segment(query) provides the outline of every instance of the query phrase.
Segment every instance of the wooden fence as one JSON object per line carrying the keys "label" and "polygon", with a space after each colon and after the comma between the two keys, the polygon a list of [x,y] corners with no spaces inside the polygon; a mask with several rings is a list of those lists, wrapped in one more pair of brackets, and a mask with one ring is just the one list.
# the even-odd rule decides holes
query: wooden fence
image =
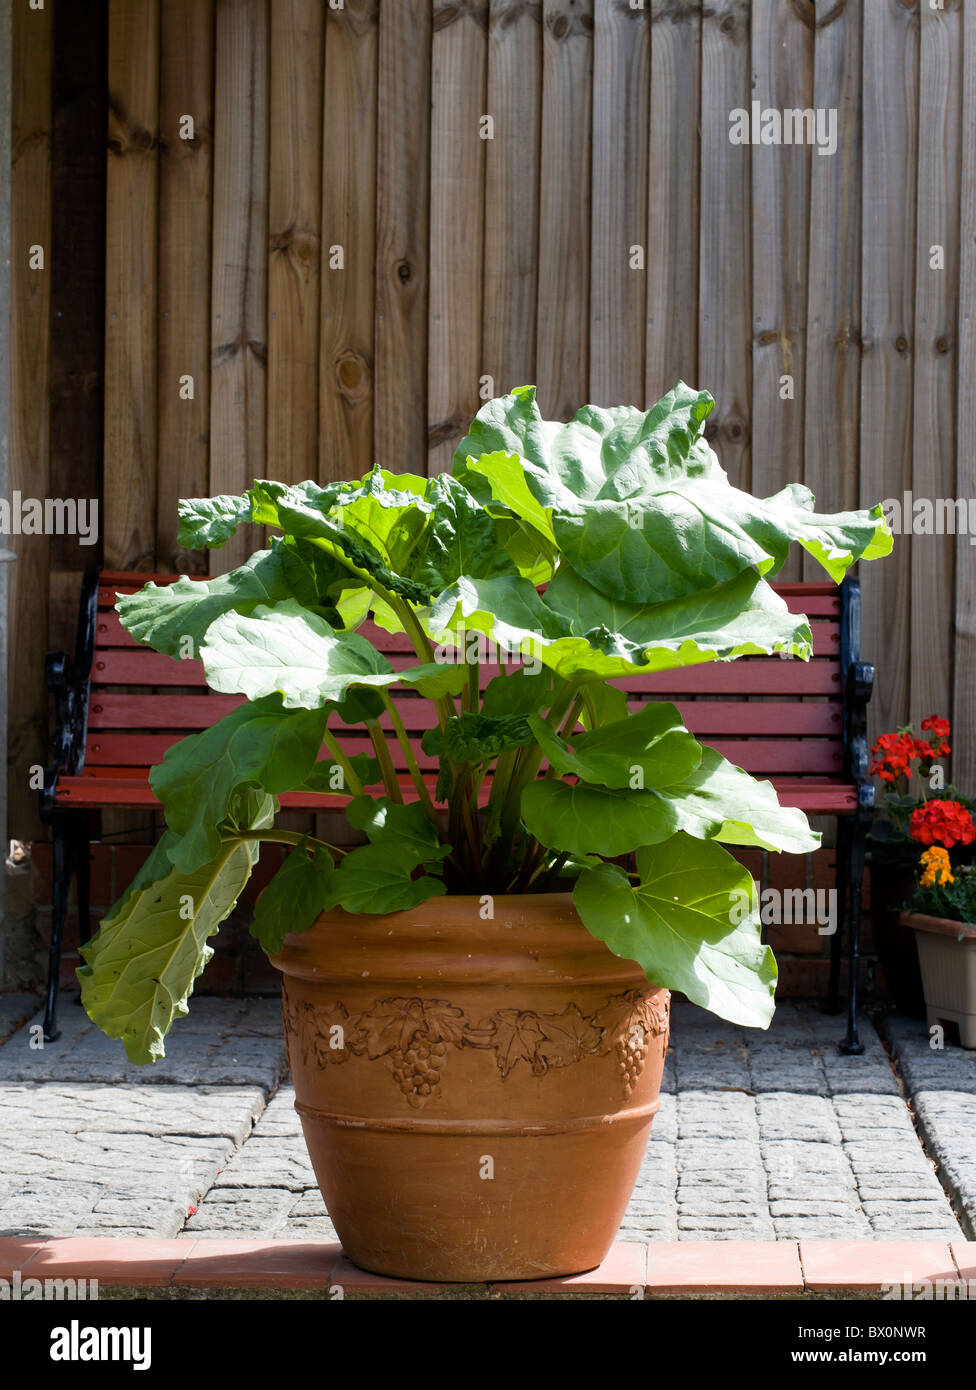
{"label": "wooden fence", "polygon": [[[251,479],[358,476],[376,459],[394,470],[441,471],[482,397],[534,380],[545,413],[564,418],[585,402],[650,404],[680,376],[716,396],[709,432],[734,482],[764,496],[801,479],[827,511],[897,496],[944,500],[976,494],[976,2],[955,0],[644,0],[134,0],[50,1],[41,12],[14,0],[12,486],[31,496],[100,497],[103,544],[87,550],[69,536],[14,538],[11,650],[11,834],[34,833],[29,768],[45,760],[48,718],[41,663],[48,642],[64,643],[81,565],[99,555],[112,568],[198,569],[207,559],[176,547],[176,498],[242,489]],[[875,730],[938,711],[955,717],[955,777],[976,790],[976,555],[968,535],[898,536],[892,560],[865,568],[865,655],[879,662]],[[735,143],[738,116],[819,108],[824,145]],[[246,536],[212,558],[219,570],[243,558]],[[35,245],[51,248],[42,271],[30,259]]]}

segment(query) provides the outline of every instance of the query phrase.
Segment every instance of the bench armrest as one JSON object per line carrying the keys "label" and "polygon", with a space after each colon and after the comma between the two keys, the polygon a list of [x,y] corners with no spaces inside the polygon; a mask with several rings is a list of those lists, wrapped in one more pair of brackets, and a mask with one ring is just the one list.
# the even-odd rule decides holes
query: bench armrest
{"label": "bench armrest", "polygon": [[55,698],[56,728],[53,760],[46,770],[40,795],[42,820],[49,821],[56,807],[57,782],[60,775],[78,776],[83,771],[87,739],[90,678],[94,650],[97,615],[98,569],[93,566],[87,569],[83,578],[74,658],[62,651],[48,653],[45,664],[46,686]]}

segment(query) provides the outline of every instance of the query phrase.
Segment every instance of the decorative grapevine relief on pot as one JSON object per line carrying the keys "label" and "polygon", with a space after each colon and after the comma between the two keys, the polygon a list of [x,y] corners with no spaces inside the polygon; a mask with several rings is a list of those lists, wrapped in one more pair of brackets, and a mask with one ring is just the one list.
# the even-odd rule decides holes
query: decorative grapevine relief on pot
{"label": "decorative grapevine relief on pot", "polygon": [[353,1016],[339,1002],[321,1005],[292,1001],[285,987],[283,1007],[290,1046],[297,1047],[304,1064],[321,1068],[347,1063],[352,1056],[390,1060],[394,1079],[410,1106],[421,1109],[439,1090],[451,1050],[467,1047],[493,1051],[500,1076],[504,1079],[520,1064],[541,1078],[552,1068],[572,1065],[586,1056],[615,1054],[624,1092],[629,1098],[644,1068],[651,1038],[668,1034],[668,994],[647,998],[634,989],[613,997],[588,1017],[573,1003],[556,1015],[504,1007],[476,1025],[460,1009],[443,1000],[401,997],[378,1000],[368,1009]]}

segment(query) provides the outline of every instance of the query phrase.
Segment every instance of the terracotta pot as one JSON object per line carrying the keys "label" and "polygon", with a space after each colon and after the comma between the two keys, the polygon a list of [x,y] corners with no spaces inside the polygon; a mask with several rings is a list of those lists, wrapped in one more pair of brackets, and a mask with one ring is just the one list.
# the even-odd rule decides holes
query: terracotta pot
{"label": "terracotta pot", "polygon": [[484,919],[479,898],[445,897],[387,917],[326,912],[308,933],[288,936],[273,964],[283,972],[283,1004],[290,1063],[304,1132],[320,1188],[345,1251],[356,1264],[380,1274],[436,1281],[474,1281],[539,1278],[585,1271],[600,1264],[612,1244],[638,1174],[658,1099],[668,1034],[669,992],[650,986],[636,963],[618,958],[584,929],[567,894],[494,897],[492,918]]}
{"label": "terracotta pot", "polygon": [[904,927],[914,932],[924,991],[927,1021],[930,1026],[953,1022],[958,1026],[960,1043],[963,1048],[976,1050],[976,926],[925,914],[903,913],[901,920]]}

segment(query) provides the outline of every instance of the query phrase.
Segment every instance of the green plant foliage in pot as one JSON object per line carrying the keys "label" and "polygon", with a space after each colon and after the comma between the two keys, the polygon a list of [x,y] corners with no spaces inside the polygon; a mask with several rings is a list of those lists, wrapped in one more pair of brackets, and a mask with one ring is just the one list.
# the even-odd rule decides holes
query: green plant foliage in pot
{"label": "green plant foliage in pot", "polygon": [[[761,936],[755,884],[725,845],[803,853],[819,844],[802,811],[781,807],[771,783],[756,780],[693,737],[671,703],[652,701],[633,714],[615,679],[748,655],[812,656],[810,627],[769,586],[796,541],[839,583],[852,563],[887,555],[892,542],[880,508],[822,516],[800,484],[760,500],[732,486],[702,432],[713,398],[680,383],[651,409],[583,407],[568,424],[542,420],[532,386],[486,403],[456,451],[452,474],[426,478],[375,468],[358,482],[256,482],[245,494],[181,502],[180,545],[216,550],[246,523],[274,531],[270,544],[227,575],[145,588],[117,601],[123,627],[138,640],[174,658],[199,657],[212,690],[247,697],[231,714],[170,748],[150,777],[169,827],[144,867],[83,952],[82,997],[89,1016],[139,1064],[155,1060],[213,950],[207,944],[239,898],[264,842],[292,846],[256,909],[252,931],[270,954],[337,904],[352,913],[393,913],[445,893],[482,895],[571,889],[580,919],[616,955],[638,962],[648,978],[737,1023],[765,1027],[772,1017],[776,966]],[[321,795],[323,809],[340,806],[366,843],[345,849],[274,828],[279,796],[292,790]],[[397,706],[400,689],[419,692],[437,711],[422,746],[440,766],[436,786],[426,784]],[[399,671],[357,629],[369,618],[386,632],[406,635],[416,660]],[[335,729],[363,725],[372,753],[348,756]],[[501,661],[503,673],[483,684],[479,665]],[[410,774],[400,784],[393,748]]]}

